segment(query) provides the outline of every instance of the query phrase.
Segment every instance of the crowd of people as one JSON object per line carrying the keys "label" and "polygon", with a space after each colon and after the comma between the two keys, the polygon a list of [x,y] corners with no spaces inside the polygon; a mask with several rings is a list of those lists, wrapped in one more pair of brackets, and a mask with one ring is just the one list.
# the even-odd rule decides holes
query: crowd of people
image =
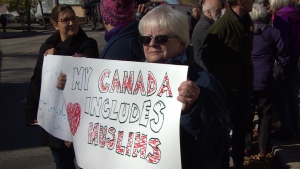
{"label": "crowd of people", "polygon": [[[37,126],[37,114],[41,84],[41,77],[43,58],[49,54],[117,60],[169,64],[177,64],[189,66],[187,78],[178,88],[178,104],[182,104],[180,123],[180,142],[182,169],[229,169],[229,148],[232,147],[232,156],[234,168],[239,169],[244,167],[244,156],[249,154],[252,149],[253,116],[256,112],[259,116],[258,135],[258,155],[263,158],[271,151],[271,128],[272,118],[275,113],[280,120],[282,137],[291,138],[298,136],[299,103],[298,99],[299,85],[299,72],[300,38],[300,13],[298,0],[234,0],[206,0],[203,4],[194,6],[190,17],[168,5],[159,5],[150,10],[145,9],[145,3],[135,9],[135,0],[100,0],[100,11],[104,28],[106,32],[105,37],[106,45],[99,55],[96,40],[87,36],[78,24],[74,10],[68,5],[60,5],[53,8],[52,13],[52,24],[57,31],[42,44],[31,82],[25,107],[26,122],[28,126]],[[49,146],[58,169],[75,168],[74,160],[75,154],[71,143],[54,137],[43,130],[43,145]],[[283,66],[285,73],[285,80],[275,81],[273,74],[274,60],[279,61]],[[57,88],[63,90],[67,80],[66,75],[62,72],[58,78]],[[232,134],[230,139],[230,129]]]}

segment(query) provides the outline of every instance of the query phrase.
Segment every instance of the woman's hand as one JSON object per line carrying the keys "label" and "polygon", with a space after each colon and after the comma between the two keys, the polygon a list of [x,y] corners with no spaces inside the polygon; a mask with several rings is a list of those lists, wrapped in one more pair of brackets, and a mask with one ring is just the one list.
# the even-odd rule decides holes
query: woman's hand
{"label": "woman's hand", "polygon": [[148,12],[148,6],[147,8],[146,4],[139,4],[136,12],[136,20],[141,20],[144,15]]}
{"label": "woman's hand", "polygon": [[38,125],[38,121],[36,120],[31,121],[33,122],[27,122],[26,125],[30,127],[33,127]]}
{"label": "woman's hand", "polygon": [[44,54],[44,56],[45,56],[49,55],[47,54],[54,55],[55,51],[55,48],[50,48],[52,49],[48,49]]}
{"label": "woman's hand", "polygon": [[58,75],[58,79],[56,87],[57,88],[61,90],[63,90],[65,86],[67,78],[66,79],[66,74],[65,74],[61,72],[59,76]]}
{"label": "woman's hand", "polygon": [[185,112],[189,111],[192,107],[194,103],[198,98],[200,93],[200,89],[196,84],[195,82],[189,80],[181,83],[180,87],[178,88],[179,94],[179,96],[177,98],[178,101],[182,103],[182,111]]}
{"label": "woman's hand", "polygon": [[76,53],[71,56],[75,57],[86,57],[84,54]]}

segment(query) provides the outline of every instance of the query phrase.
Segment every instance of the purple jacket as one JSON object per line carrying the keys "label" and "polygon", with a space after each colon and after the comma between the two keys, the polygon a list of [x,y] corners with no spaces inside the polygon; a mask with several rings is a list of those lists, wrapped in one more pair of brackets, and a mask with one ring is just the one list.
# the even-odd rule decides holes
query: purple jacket
{"label": "purple jacket", "polygon": [[283,34],[286,41],[286,44],[289,50],[291,58],[291,67],[294,68],[297,66],[297,62],[299,58],[300,54],[300,49],[299,51],[300,45],[300,10],[296,10],[296,8],[294,7],[283,7],[274,15],[273,26],[279,29]]}
{"label": "purple jacket", "polygon": [[254,67],[254,91],[261,90],[265,90],[272,89],[274,83],[273,72],[273,64],[274,62],[273,57],[268,49],[264,43],[265,43],[261,35],[262,34],[269,43],[269,47],[278,58],[284,66],[286,66],[290,58],[288,54],[287,49],[284,42],[283,42],[281,34],[279,30],[263,23],[259,22],[254,22],[254,32],[253,47],[251,59]]}

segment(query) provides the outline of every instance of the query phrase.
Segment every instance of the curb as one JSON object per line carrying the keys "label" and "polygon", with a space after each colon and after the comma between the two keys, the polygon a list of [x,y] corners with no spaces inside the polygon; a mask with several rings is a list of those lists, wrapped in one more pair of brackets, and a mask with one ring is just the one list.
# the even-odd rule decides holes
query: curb
{"label": "curb", "polygon": [[283,141],[272,140],[272,144],[276,146],[273,146],[273,155],[276,159],[283,169],[299,169],[300,167],[300,144],[292,144],[281,142]]}

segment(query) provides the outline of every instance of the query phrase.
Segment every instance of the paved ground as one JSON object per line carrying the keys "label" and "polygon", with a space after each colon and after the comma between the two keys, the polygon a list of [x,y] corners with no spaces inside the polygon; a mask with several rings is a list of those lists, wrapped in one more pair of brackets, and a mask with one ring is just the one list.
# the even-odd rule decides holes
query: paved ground
{"label": "paved ground", "polygon": [[[28,88],[29,83],[0,83],[0,133],[1,137],[0,142],[0,168],[3,169],[41,169],[39,168],[48,169],[55,168],[50,150],[46,147],[39,147],[39,139],[40,128],[28,128],[24,126],[24,117],[19,113],[23,112],[22,108],[24,104],[25,95]],[[277,169],[300,169],[300,139],[296,140],[282,141],[273,139],[272,144],[274,145],[273,149],[274,161],[266,168]],[[42,34],[50,30],[44,30],[40,27],[36,27],[30,32],[24,32],[21,30],[16,31],[14,30],[9,30],[9,32],[4,33],[0,32],[0,37],[3,39],[16,37],[20,36],[25,37],[35,34]],[[90,29],[86,25],[84,29]],[[16,93],[13,95],[10,93]]]}

